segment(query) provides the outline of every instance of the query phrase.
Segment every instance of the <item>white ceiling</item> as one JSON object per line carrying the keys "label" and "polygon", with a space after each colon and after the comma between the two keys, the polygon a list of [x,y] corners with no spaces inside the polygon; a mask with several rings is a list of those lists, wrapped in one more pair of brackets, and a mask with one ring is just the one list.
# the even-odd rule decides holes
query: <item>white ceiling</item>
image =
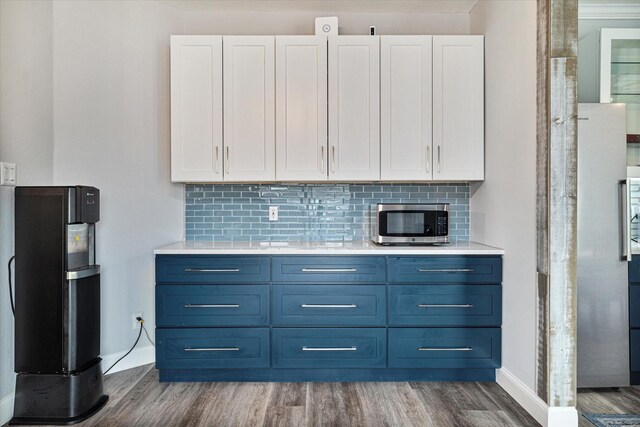
{"label": "white ceiling", "polygon": [[163,3],[184,10],[259,11],[294,11],[341,12],[399,12],[440,13],[467,13],[477,4],[479,0],[157,0]]}

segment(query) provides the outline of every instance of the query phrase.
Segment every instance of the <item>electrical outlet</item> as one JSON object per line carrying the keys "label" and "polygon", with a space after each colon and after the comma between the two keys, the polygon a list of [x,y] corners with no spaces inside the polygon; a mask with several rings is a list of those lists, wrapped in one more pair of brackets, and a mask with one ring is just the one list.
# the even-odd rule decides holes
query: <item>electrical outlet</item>
{"label": "electrical outlet", "polygon": [[135,318],[139,317],[143,319],[143,314],[141,311],[140,313],[136,313],[132,314],[132,329],[135,330],[139,329],[140,327],[140,322]]}
{"label": "electrical outlet", "polygon": [[276,206],[270,206],[269,209],[269,221],[278,221],[278,207]]}
{"label": "electrical outlet", "polygon": [[16,164],[14,163],[0,162],[0,186],[16,186]]}

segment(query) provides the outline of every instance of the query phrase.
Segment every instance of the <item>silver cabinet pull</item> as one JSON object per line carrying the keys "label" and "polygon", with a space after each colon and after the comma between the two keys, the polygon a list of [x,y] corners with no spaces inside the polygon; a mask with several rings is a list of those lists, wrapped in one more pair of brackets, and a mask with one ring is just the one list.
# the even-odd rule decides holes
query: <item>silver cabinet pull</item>
{"label": "silver cabinet pull", "polygon": [[331,147],[332,149],[332,173],[335,174],[335,145]]}
{"label": "silver cabinet pull", "polygon": [[357,347],[353,346],[349,347],[311,347],[303,346],[302,349],[304,351],[357,351]]}
{"label": "silver cabinet pull", "polygon": [[312,272],[317,273],[315,272],[336,273],[357,272],[357,268],[302,268],[301,272]]}
{"label": "silver cabinet pull", "polygon": [[417,271],[420,272],[453,272],[457,273],[468,272],[472,272],[475,270],[473,269],[468,268],[458,269],[422,269],[418,268]]}
{"label": "silver cabinet pull", "polygon": [[622,255],[621,259],[631,262],[632,258],[632,251],[630,231],[631,206],[630,199],[631,195],[630,190],[629,179],[625,180],[621,180],[620,183],[621,194],[620,201],[620,211],[622,216],[621,220],[622,228]]}
{"label": "silver cabinet pull", "polygon": [[473,351],[472,347],[420,347],[416,350],[421,351]]}
{"label": "silver cabinet pull", "polygon": [[357,304],[301,304],[302,309],[303,308],[357,308]]}
{"label": "silver cabinet pull", "polygon": [[441,147],[442,146],[438,145],[437,150],[437,157],[438,161],[437,172],[440,173],[441,169]]}
{"label": "silver cabinet pull", "polygon": [[321,146],[321,152],[320,161],[321,169],[321,173],[324,174],[324,163],[325,165],[324,158],[324,146],[325,145]]}
{"label": "silver cabinet pull", "polygon": [[218,351],[238,351],[241,349],[238,347],[208,347],[210,348],[204,347],[206,348],[185,348],[184,351],[187,352],[199,352]]}
{"label": "silver cabinet pull", "polygon": [[193,268],[185,268],[184,271],[187,272],[240,272],[239,268],[219,269],[213,269]]}
{"label": "silver cabinet pull", "polygon": [[430,156],[430,148],[428,145],[426,148],[426,172],[429,173],[431,165],[429,164],[431,163]]}
{"label": "silver cabinet pull", "polygon": [[470,308],[474,307],[473,304],[418,304],[419,309],[420,308]]}
{"label": "silver cabinet pull", "polygon": [[217,145],[215,148],[215,168],[216,174],[219,174],[219,148]]}
{"label": "silver cabinet pull", "polygon": [[226,155],[225,168],[226,174],[229,174],[229,160],[230,156],[229,151],[229,146],[226,146]]}
{"label": "silver cabinet pull", "polygon": [[186,304],[185,303],[184,308],[238,308],[241,306],[238,304]]}

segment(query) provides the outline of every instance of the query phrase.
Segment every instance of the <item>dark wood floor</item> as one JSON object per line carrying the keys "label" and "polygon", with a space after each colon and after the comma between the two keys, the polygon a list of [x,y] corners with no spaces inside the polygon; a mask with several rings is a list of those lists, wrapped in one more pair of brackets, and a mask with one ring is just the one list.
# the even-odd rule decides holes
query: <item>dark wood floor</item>
{"label": "dark wood floor", "polygon": [[589,389],[579,390],[578,395],[578,410],[580,414],[579,427],[594,427],[591,423],[582,416],[583,413],[627,414],[640,414],[640,386],[633,386],[633,387],[614,389]]}
{"label": "dark wood floor", "polygon": [[156,371],[152,364],[106,376],[104,387],[111,398],[104,409],[80,426],[338,426],[483,426],[538,426],[536,422],[496,383],[244,383],[159,383]]}

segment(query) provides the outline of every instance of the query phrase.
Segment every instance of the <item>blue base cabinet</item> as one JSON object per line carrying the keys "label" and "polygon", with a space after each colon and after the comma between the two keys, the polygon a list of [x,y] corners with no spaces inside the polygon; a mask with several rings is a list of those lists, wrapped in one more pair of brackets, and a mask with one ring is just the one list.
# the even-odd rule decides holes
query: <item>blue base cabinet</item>
{"label": "blue base cabinet", "polygon": [[163,381],[495,381],[495,369],[501,367],[501,300],[502,256],[281,256],[157,255],[156,260],[156,366]]}
{"label": "blue base cabinet", "polygon": [[630,379],[631,385],[640,385],[640,257],[634,255],[629,265],[629,298],[630,342]]}

